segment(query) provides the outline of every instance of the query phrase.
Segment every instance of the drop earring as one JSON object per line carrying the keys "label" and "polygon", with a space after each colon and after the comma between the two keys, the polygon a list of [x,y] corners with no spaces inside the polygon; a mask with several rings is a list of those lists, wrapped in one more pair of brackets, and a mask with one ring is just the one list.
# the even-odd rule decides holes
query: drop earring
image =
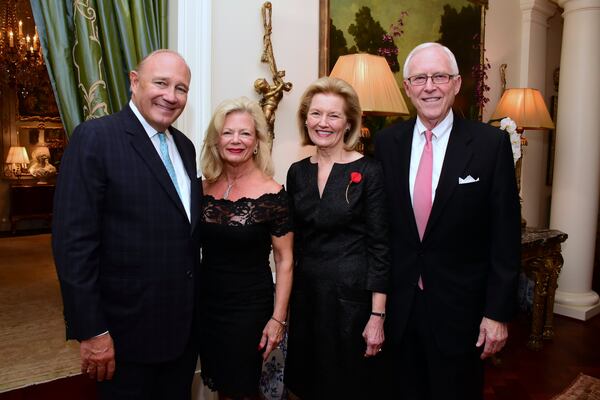
{"label": "drop earring", "polygon": [[258,151],[258,147],[255,147],[254,151],[253,152],[254,155],[257,155]]}

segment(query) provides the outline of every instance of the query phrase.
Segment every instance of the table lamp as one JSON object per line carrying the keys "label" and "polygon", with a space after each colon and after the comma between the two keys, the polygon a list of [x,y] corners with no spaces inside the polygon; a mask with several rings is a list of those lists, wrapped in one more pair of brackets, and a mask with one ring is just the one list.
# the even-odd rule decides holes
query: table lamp
{"label": "table lamp", "polygon": [[394,76],[385,58],[364,53],[339,56],[329,76],[345,80],[354,88],[358,95],[363,115],[363,121],[361,131],[361,140],[363,149],[357,149],[364,152],[365,141],[369,140],[370,136],[369,130],[365,125],[364,116],[397,116],[410,114]]}
{"label": "table lamp", "polygon": [[26,168],[29,162],[29,158],[25,147],[19,146],[10,146],[8,154],[6,160],[6,164],[8,164],[13,175],[19,179],[22,172],[22,169]]}
{"label": "table lamp", "polygon": [[[554,125],[540,91],[532,88],[513,88],[505,90],[490,120],[499,120],[506,117],[511,118],[517,126],[517,131],[521,136],[521,145],[526,147],[527,141],[523,133],[525,129],[541,130],[542,129],[554,129]],[[521,171],[523,154],[522,150],[521,157],[516,161],[515,170],[519,193],[521,192]],[[526,224],[525,218],[521,217],[521,225],[523,229]],[[522,198],[520,198],[521,203],[522,205]]]}

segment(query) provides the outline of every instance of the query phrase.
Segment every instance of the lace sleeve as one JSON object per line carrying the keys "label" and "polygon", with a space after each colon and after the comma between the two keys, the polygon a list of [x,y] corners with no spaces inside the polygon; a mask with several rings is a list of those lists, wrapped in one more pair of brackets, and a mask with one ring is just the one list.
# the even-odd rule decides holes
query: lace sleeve
{"label": "lace sleeve", "polygon": [[283,189],[272,198],[271,211],[271,217],[269,223],[269,228],[271,235],[279,237],[283,236],[293,229],[292,213],[291,212],[289,194]]}

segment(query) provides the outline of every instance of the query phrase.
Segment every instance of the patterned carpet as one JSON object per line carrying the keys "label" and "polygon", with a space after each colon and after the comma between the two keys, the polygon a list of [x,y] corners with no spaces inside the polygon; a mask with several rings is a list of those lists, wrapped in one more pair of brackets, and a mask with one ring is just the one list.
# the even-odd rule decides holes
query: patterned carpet
{"label": "patterned carpet", "polygon": [[49,234],[32,236],[0,238],[0,379],[0,393],[14,389],[79,374],[78,343],[65,341],[64,325],[59,287],[52,259]]}
{"label": "patterned carpet", "polygon": [[580,374],[573,383],[562,393],[551,400],[600,400],[600,379],[589,376],[588,375]]}

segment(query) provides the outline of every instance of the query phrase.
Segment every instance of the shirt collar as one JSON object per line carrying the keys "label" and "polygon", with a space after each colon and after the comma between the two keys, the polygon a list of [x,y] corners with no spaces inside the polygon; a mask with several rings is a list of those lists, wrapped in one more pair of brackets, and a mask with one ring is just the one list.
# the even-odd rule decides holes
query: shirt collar
{"label": "shirt collar", "polygon": [[[451,127],[453,126],[453,112],[451,108],[448,113],[444,119],[432,130],[434,137],[438,139],[447,134],[451,131]],[[416,124],[417,132],[422,135],[427,129],[421,120],[419,116],[417,116]]]}
{"label": "shirt collar", "polygon": [[[147,122],[133,102],[133,101],[130,100],[129,105],[135,115],[142,125],[145,131],[150,138],[153,138],[158,132]],[[169,132],[166,128],[165,133],[167,134],[167,138],[169,136]]]}

